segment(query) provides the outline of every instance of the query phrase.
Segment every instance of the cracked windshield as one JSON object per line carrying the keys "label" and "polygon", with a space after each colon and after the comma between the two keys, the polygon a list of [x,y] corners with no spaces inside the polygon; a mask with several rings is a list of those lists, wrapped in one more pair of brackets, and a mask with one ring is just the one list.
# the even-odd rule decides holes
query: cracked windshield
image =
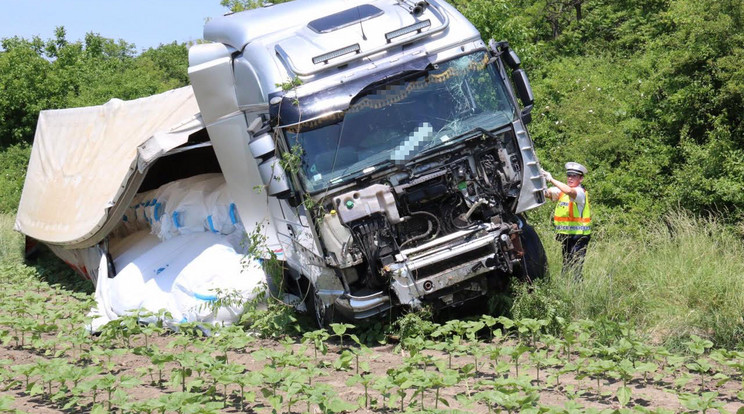
{"label": "cracked windshield", "polygon": [[487,65],[488,55],[484,51],[464,56],[442,63],[426,72],[419,72],[405,78],[363,90],[342,115],[319,125],[304,125],[299,132],[286,130],[290,147],[302,146],[301,175],[307,191],[313,192],[341,183],[360,174],[367,173],[385,164],[406,161],[423,150],[449,144],[476,127],[491,130],[511,122],[515,116],[515,110],[504,91],[504,84],[492,65]]}

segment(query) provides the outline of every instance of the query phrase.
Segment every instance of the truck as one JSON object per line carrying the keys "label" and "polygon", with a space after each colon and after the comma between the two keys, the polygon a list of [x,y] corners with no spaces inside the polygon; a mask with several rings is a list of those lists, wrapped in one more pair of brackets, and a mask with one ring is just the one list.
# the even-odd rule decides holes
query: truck
{"label": "truck", "polygon": [[[203,206],[206,199],[221,199],[222,223],[245,230],[252,248],[264,246],[259,262],[278,261],[286,288],[300,298],[320,327],[338,320],[363,320],[399,307],[451,308],[503,289],[514,279],[532,280],[546,273],[545,251],[524,213],[543,204],[546,185],[528,130],[534,97],[519,58],[507,41],[483,41],[477,29],[451,5],[442,0],[297,0],[213,18],[204,25],[204,42],[190,47],[188,73],[192,86],[139,101],[107,103],[94,111],[120,126],[106,129],[101,136],[126,130],[128,152],[121,154],[120,171],[114,174],[111,159],[90,167],[90,180],[70,184],[69,173],[57,187],[64,189],[97,184],[103,169],[111,170],[107,195],[77,195],[63,225],[35,210],[52,202],[44,193],[50,182],[34,178],[45,163],[40,134],[47,113],[42,113],[15,228],[51,246],[53,251],[87,276],[97,279],[97,297],[122,287],[113,286],[125,261],[178,238],[162,236],[188,228],[173,201],[176,190],[196,192],[190,196]],[[141,216],[161,238],[142,244],[121,242],[133,232],[120,230]],[[91,210],[89,224],[72,231],[83,203]],[[216,213],[209,214],[202,231],[220,235],[214,224]],[[205,190],[209,180],[224,191],[219,196]],[[141,116],[151,127],[128,131]],[[175,247],[176,257],[192,254]],[[220,265],[215,259],[198,268]]]}

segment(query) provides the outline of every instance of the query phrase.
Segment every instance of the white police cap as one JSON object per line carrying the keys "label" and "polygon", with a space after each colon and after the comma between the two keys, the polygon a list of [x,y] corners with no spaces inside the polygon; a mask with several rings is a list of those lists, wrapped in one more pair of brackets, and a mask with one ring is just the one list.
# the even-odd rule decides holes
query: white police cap
{"label": "white police cap", "polygon": [[566,162],[565,166],[567,173],[572,173],[570,172],[581,174],[582,176],[586,174],[588,170],[587,169],[586,167],[581,164],[574,162]]}

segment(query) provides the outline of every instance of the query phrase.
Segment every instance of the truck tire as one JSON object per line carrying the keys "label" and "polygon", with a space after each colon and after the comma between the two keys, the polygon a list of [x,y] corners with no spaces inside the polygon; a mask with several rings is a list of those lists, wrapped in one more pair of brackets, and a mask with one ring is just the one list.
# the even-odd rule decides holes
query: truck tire
{"label": "truck tire", "polygon": [[307,283],[308,289],[305,301],[308,311],[315,321],[319,329],[328,329],[334,321],[334,316],[335,310],[333,305],[325,306],[318,294],[316,288],[309,280]]}
{"label": "truck tire", "polygon": [[542,243],[535,229],[525,221],[523,222],[522,231],[520,237],[524,251],[524,255],[522,261],[523,265],[523,269],[530,280],[534,281],[546,277],[548,266],[547,257]]}

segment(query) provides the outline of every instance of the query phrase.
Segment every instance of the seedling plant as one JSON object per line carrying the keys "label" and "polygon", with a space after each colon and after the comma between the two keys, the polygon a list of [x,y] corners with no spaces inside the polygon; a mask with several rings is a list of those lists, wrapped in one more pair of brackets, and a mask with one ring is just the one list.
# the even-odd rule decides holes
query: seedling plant
{"label": "seedling plant", "polygon": [[[744,353],[718,348],[703,336],[690,335],[683,349],[668,349],[650,341],[624,324],[610,321],[572,321],[554,316],[543,319],[512,319],[487,315],[470,320],[451,320],[438,325],[427,316],[406,315],[399,331],[386,331],[392,344],[367,343],[359,338],[380,338],[379,334],[361,336],[358,326],[348,323],[331,324],[330,330],[310,329],[284,307],[248,308],[243,324],[231,326],[182,325],[171,331],[162,324],[167,314],[136,311],[105,326],[97,336],[85,331],[92,296],[41,283],[33,271],[18,265],[0,265],[0,345],[4,351],[0,359],[0,411],[16,411],[31,399],[48,409],[75,412],[206,412],[441,412],[588,412],[605,409],[645,412],[733,410],[744,395]],[[642,387],[671,395],[676,406],[657,406]]]}

